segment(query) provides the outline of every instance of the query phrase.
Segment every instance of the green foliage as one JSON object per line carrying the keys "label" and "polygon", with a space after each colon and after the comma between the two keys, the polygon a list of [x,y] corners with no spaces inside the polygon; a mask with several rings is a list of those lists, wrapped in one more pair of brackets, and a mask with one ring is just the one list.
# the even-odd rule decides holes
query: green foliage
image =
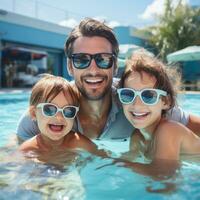
{"label": "green foliage", "polygon": [[166,55],[170,53],[184,48],[188,46],[195,45],[200,45],[200,8],[193,8],[188,5],[184,5],[181,0],[179,2],[176,7],[172,6],[172,0],[165,0],[165,9],[163,15],[158,17],[159,25],[146,29],[146,31],[151,33],[150,39],[150,43],[158,50],[160,57],[164,60],[166,59]]}

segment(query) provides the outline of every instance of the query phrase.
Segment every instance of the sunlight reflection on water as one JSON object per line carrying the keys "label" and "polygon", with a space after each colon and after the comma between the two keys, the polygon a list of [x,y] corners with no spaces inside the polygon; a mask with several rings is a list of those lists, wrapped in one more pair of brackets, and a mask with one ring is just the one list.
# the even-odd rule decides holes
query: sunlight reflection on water
{"label": "sunlight reflection on water", "polygon": [[[162,181],[153,179],[136,173],[129,169],[117,165],[113,165],[111,159],[102,159],[87,154],[81,153],[79,159],[69,166],[65,166],[62,170],[50,165],[41,164],[30,161],[28,162],[20,161],[20,157],[11,156],[15,152],[16,146],[7,148],[5,145],[11,137],[16,135],[14,134],[18,119],[27,108],[30,93],[22,93],[24,94],[0,95],[0,109],[1,107],[0,124],[1,137],[0,146],[0,199],[48,199],[79,200],[83,199],[90,200],[127,200],[132,199],[157,200],[164,200],[168,199],[173,200],[200,199],[200,169],[199,164],[200,158],[193,158],[193,160],[183,162],[181,170],[177,170],[177,174],[174,176]],[[200,115],[200,107],[199,103],[200,95],[191,95],[181,96],[179,101],[183,108],[188,112]],[[129,140],[122,142],[115,142],[108,141],[102,142],[97,141],[101,147],[113,151],[113,155],[117,157],[128,149]],[[164,191],[159,193],[158,191]]]}

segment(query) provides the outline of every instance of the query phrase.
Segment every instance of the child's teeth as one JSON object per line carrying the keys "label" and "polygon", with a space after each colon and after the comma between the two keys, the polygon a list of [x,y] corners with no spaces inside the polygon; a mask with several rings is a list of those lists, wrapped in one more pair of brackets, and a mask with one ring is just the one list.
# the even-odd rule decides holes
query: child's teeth
{"label": "child's teeth", "polygon": [[147,113],[134,113],[136,112],[132,113],[137,116],[142,116],[146,114]]}

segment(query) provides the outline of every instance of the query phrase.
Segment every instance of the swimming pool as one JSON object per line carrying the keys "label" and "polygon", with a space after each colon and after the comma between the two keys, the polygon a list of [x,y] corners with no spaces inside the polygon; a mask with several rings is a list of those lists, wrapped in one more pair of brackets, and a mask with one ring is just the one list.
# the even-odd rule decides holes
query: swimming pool
{"label": "swimming pool", "polygon": [[[163,200],[168,199],[173,200],[200,199],[200,169],[199,164],[200,158],[196,158],[196,161],[187,162],[183,162],[180,171],[178,171],[176,176],[162,181],[154,180],[148,177],[136,173],[126,168],[115,165],[109,165],[106,167],[101,167],[112,162],[110,159],[103,159],[81,152],[74,163],[61,169],[48,165],[37,164],[32,162],[19,162],[20,158],[16,155],[12,161],[8,159],[16,147],[6,147],[7,143],[14,134],[18,119],[28,106],[29,92],[25,93],[6,94],[0,94],[0,108],[1,112],[0,119],[0,130],[1,134],[0,147],[0,199],[32,199],[48,199],[79,200],[83,199],[88,200],[130,200],[134,199],[155,200]],[[179,101],[183,108],[187,111],[195,114],[200,115],[199,94],[180,95]],[[124,142],[112,142],[106,141],[102,144],[107,148],[112,149],[116,155],[121,152],[126,151],[128,141]],[[149,192],[147,188],[156,189],[162,189],[167,185],[172,185],[172,188],[162,193],[156,192]]]}

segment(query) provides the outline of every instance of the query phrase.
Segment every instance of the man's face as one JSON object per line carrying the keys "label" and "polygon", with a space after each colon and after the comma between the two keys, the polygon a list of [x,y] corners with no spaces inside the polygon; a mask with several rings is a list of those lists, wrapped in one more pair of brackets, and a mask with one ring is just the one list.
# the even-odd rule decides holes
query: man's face
{"label": "man's face", "polygon": [[[94,59],[92,59],[91,63],[88,68],[82,69],[76,69],[73,65],[72,61],[70,60],[68,67],[69,72],[74,76],[75,83],[79,90],[85,98],[89,99],[90,100],[99,100],[103,98],[107,93],[108,96],[112,85],[113,74],[115,69],[114,64],[111,68],[107,69],[102,69],[97,66]],[[90,54],[105,53],[112,53],[112,49],[111,44],[108,40],[102,37],[98,37],[94,36],[96,37],[80,37],[74,42],[73,49],[73,54],[76,53],[86,53]]]}

